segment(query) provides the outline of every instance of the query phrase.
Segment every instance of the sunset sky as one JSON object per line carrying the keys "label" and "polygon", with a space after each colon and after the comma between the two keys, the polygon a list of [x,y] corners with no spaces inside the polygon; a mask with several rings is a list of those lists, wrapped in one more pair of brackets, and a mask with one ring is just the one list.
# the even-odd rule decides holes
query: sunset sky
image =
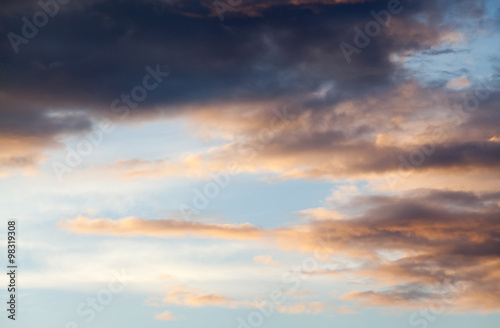
{"label": "sunset sky", "polygon": [[247,328],[268,327],[497,328],[500,321],[500,2],[493,0],[138,0],[2,0],[0,7],[0,234],[2,260],[0,300],[7,301],[6,250],[7,220],[18,221],[19,288],[17,321],[8,320],[5,305],[1,309],[1,327],[100,328],[108,327]]}

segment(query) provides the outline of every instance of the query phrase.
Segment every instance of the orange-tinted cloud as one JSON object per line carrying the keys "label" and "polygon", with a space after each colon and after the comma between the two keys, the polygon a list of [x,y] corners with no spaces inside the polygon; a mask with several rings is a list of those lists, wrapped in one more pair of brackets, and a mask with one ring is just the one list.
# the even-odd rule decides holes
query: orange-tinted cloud
{"label": "orange-tinted cloud", "polygon": [[[339,218],[339,212],[332,210],[330,220],[328,210],[303,212],[308,220],[307,224],[275,229],[259,229],[251,225],[207,224],[166,220],[150,220],[131,218],[117,220],[105,219],[93,220],[83,217],[63,222],[62,226],[73,232],[84,233],[133,236],[145,235],[159,237],[173,237],[192,236],[212,238],[250,239],[260,242],[266,237],[274,239],[276,244],[290,251],[314,253],[320,248],[324,252],[357,260],[358,266],[335,269],[319,269],[306,274],[339,276],[346,274],[372,279],[380,284],[381,288],[360,292],[353,292],[344,296],[344,300],[350,300],[366,306],[419,306],[440,297],[439,289],[445,286],[462,286],[449,301],[456,307],[476,311],[498,311],[500,300],[500,192],[479,194],[463,192],[428,190],[418,190],[403,196],[361,196],[352,200],[343,209],[350,209]],[[228,306],[237,306],[231,300],[215,294],[195,294],[175,290],[170,296],[170,302],[179,302],[192,306],[199,304],[224,304]]]}
{"label": "orange-tinted cloud", "polygon": [[[495,108],[494,104],[500,96],[491,89],[489,98],[480,103],[481,110],[471,110],[464,114],[450,105],[450,95],[442,90],[432,90],[424,88],[415,81],[408,81],[397,88],[376,96],[342,101],[317,111],[292,107],[277,107],[271,111],[273,103],[257,102],[212,105],[196,109],[186,109],[187,117],[201,135],[226,139],[228,143],[205,152],[191,153],[182,157],[148,161],[137,159],[120,161],[96,168],[123,178],[158,178],[172,176],[187,176],[208,179],[212,173],[228,170],[229,165],[235,164],[237,171],[255,174],[271,174],[279,178],[333,179],[342,178],[368,179],[394,175],[401,181],[417,173],[434,174],[476,174],[481,173],[496,178],[500,164],[500,143],[496,142],[495,136],[499,134],[497,125],[486,128],[476,120],[488,120],[483,115],[493,115]],[[420,108],[418,115],[413,108]]]}
{"label": "orange-tinted cloud", "polygon": [[[204,293],[198,289],[183,285],[177,286],[169,286],[169,290],[164,297],[150,297],[145,304],[158,307],[170,305],[178,305],[190,307],[200,307],[211,306],[229,308],[253,308],[270,307],[269,301],[253,300],[235,300],[219,294],[213,293]],[[278,303],[272,303],[272,308],[281,313],[296,314],[304,313],[317,314],[326,311],[326,306],[319,302],[290,302],[286,304]]]}
{"label": "orange-tinted cloud", "polygon": [[167,321],[172,321],[179,320],[168,311],[165,311],[160,314],[156,315],[154,318],[158,320]]}
{"label": "orange-tinted cloud", "polygon": [[205,294],[196,289],[191,288],[186,286],[176,286],[171,288],[166,295],[162,300],[164,304],[173,304],[194,307],[210,306],[237,307],[240,305],[238,302],[221,295],[213,293],[209,293]]}
{"label": "orange-tinted cloud", "polygon": [[272,259],[274,258],[270,255],[262,255],[258,256],[255,256],[253,259],[254,263],[266,265],[271,265],[271,266],[275,265],[279,265],[280,263],[279,261]]}
{"label": "orange-tinted cloud", "polygon": [[303,237],[303,247],[313,250],[315,240],[319,240],[334,253],[360,259],[364,262],[362,266],[348,270],[325,270],[318,272],[326,275],[346,273],[373,279],[385,287],[361,292],[352,292],[344,295],[343,300],[351,300],[366,306],[395,307],[423,306],[429,302],[442,298],[441,288],[448,286],[459,286],[447,300],[451,308],[484,312],[500,310],[500,235],[500,192],[478,195],[466,192],[418,191],[406,196],[394,197],[377,196],[361,197],[351,202],[350,206],[360,212],[340,220],[319,220],[311,222],[308,244]]}
{"label": "orange-tinted cloud", "polygon": [[183,221],[179,221],[168,219],[150,220],[132,217],[114,220],[108,218],[96,219],[90,219],[81,215],[73,220],[68,220],[60,223],[60,226],[72,232],[76,233],[123,236],[142,236],[165,237],[185,237],[189,236],[203,238],[242,239],[257,239],[263,236],[262,230],[250,224],[230,225],[232,224],[214,224]]}
{"label": "orange-tinted cloud", "polygon": [[24,174],[33,174],[38,171],[39,164],[48,158],[43,152],[48,149],[54,148],[56,144],[42,138],[26,136],[7,135],[3,136],[0,133],[0,147],[1,151],[0,156],[0,177],[20,172]]}

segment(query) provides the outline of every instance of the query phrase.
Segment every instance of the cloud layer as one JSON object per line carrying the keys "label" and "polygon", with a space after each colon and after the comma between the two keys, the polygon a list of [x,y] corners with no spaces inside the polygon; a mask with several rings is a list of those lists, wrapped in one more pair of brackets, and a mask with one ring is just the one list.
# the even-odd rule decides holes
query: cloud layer
{"label": "cloud layer", "polygon": [[[168,220],[122,219],[118,220],[77,218],[62,223],[69,231],[80,233],[119,235],[143,235],[159,237],[200,236],[207,238],[219,238],[248,239],[263,242],[265,238],[273,238],[276,244],[287,250],[316,253],[320,251],[347,257],[360,262],[358,266],[341,270],[325,268],[306,273],[312,275],[340,276],[345,274],[374,279],[384,287],[379,290],[356,292],[343,296],[344,300],[360,301],[369,306],[392,306],[396,307],[419,306],[439,296],[439,289],[451,286],[462,286],[450,302],[459,308],[475,311],[497,311],[499,302],[500,244],[500,193],[490,193],[478,195],[473,193],[431,190],[414,192],[405,196],[394,197],[384,196],[361,196],[353,199],[349,205],[351,214],[340,217],[338,212],[332,211],[329,218],[328,210],[303,212],[310,222],[306,225],[273,229],[260,229],[248,224],[236,226],[221,224],[203,224]],[[194,305],[200,300],[211,302],[229,304],[228,300],[219,297],[206,295],[184,298],[183,304]],[[259,263],[263,260],[269,264],[269,257],[262,257]]]}

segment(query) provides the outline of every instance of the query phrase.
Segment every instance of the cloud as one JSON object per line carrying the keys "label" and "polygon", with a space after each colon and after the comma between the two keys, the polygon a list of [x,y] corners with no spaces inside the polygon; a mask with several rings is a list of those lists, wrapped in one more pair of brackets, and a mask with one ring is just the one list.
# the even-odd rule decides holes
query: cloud
{"label": "cloud", "polygon": [[[26,44],[21,44],[19,55],[14,52],[7,38],[0,43],[3,64],[0,85],[0,128],[8,129],[14,138],[35,134],[48,144],[58,142],[63,135],[82,133],[104,117],[121,124],[154,119],[161,117],[196,116],[195,112],[208,107],[218,108],[261,102],[296,103],[299,112],[306,114],[310,111],[390,92],[408,79],[408,73],[390,58],[395,54],[405,55],[414,51],[427,50],[446,41],[453,31],[435,15],[453,5],[447,2],[438,6],[428,2],[421,4],[405,4],[405,10],[392,21],[349,66],[338,45],[344,41],[352,42],[356,33],[352,27],[356,25],[362,26],[372,19],[369,12],[386,9],[386,1],[324,1],[318,0],[284,1],[245,1],[226,17],[225,25],[214,15],[212,1],[142,1],[124,4],[111,0],[96,0],[77,5],[72,3],[61,7],[58,14]],[[134,105],[127,120],[121,121],[110,105],[143,81],[147,65],[159,65],[172,74],[138,105]],[[40,9],[36,3],[10,1],[0,12],[2,34],[21,33],[20,18]],[[352,131],[332,131],[320,134],[323,139],[346,140],[370,127],[352,126]],[[434,17],[426,23],[414,18],[419,14]],[[316,166],[308,175],[316,175],[325,169]],[[89,27],[83,32],[73,27],[85,24]],[[310,144],[321,139],[318,135],[309,137]],[[240,117],[244,117],[245,108],[235,110]]]}
{"label": "cloud", "polygon": [[[334,271],[336,276],[347,274],[372,279],[380,283],[385,289],[348,293],[343,299],[357,301],[361,304],[373,306],[418,306],[439,296],[439,287],[464,285],[451,300],[453,305],[467,311],[498,311],[500,278],[500,192],[477,194],[467,192],[432,190],[417,190],[400,196],[360,196],[353,199],[339,212],[331,211],[332,219],[328,219],[328,211],[309,211],[307,224],[273,229],[258,229],[251,225],[219,225],[167,220],[149,220],[133,218],[116,220],[104,219],[93,220],[83,217],[63,222],[62,226],[72,232],[131,236],[180,237],[192,236],[210,238],[248,239],[261,242],[263,237],[275,240],[275,244],[289,251],[310,252],[315,254],[319,247],[324,251],[355,260],[359,264],[332,271],[320,269],[304,273],[331,276]],[[185,292],[181,290],[172,293],[170,300],[193,306],[197,304],[224,304],[229,307],[241,305],[220,295]]]}
{"label": "cloud", "polygon": [[[272,229],[261,228],[252,224],[227,224],[181,221],[176,216],[154,220],[139,217],[93,218],[82,216],[60,222],[60,227],[71,233],[101,236],[216,239],[251,242],[292,252],[314,253],[319,247],[353,262],[352,266],[335,263],[307,274],[334,280],[347,275],[374,282],[362,290],[349,290],[341,299],[359,306],[409,308],[441,299],[443,286],[463,286],[453,291],[447,302],[458,311],[499,312],[500,299],[500,197],[498,193],[500,158],[500,99],[497,58],[477,66],[489,68],[491,78],[479,83],[473,77],[474,68],[454,64],[450,73],[440,66],[439,76],[428,85],[418,77],[431,71],[407,65],[411,58],[423,64],[431,57],[464,53],[476,57],[475,49],[459,50],[471,36],[490,34],[491,23],[485,3],[447,0],[404,2],[404,10],[387,24],[348,64],[339,45],[343,42],[354,44],[358,26],[364,28],[376,12],[387,9],[387,1],[338,0],[247,0],[225,14],[224,22],[219,21],[212,0],[147,0],[131,2],[93,0],[59,7],[61,11],[16,53],[6,37],[0,43],[0,178],[15,174],[34,174],[54,150],[63,150],[64,141],[91,129],[104,117],[120,125],[162,119],[182,119],[190,123],[191,137],[218,140],[212,149],[170,157],[121,159],[99,165],[81,174],[127,179],[179,177],[212,178],[212,173],[227,170],[229,162],[236,161],[239,171],[272,179],[349,180],[355,183],[363,179],[374,185],[390,175],[403,176],[389,194],[362,196],[355,185],[340,185],[320,207],[299,210],[300,223]],[[160,304],[192,307],[255,308],[260,302],[238,299],[185,286],[174,286],[159,300]],[[144,80],[145,66],[157,66],[172,74],[141,102],[130,106],[130,115],[122,120],[111,103],[125,95]],[[0,31],[4,36],[11,32],[21,34],[23,16],[30,18],[40,7],[35,1],[7,1],[0,10]],[[280,313],[319,313],[327,310],[321,301],[275,305]],[[285,103],[291,120],[286,124],[277,124],[275,109],[282,111]],[[280,264],[268,254],[254,257],[255,264],[274,265]],[[198,278],[190,266],[180,266],[174,270]],[[78,279],[59,270],[59,276],[68,284]],[[160,320],[176,320],[168,310],[155,317]],[[214,270],[209,278],[234,274]],[[30,280],[40,284],[39,277],[33,273]],[[339,308],[340,313],[352,313],[348,308]],[[442,190],[411,190],[424,187]]]}
{"label": "cloud", "polygon": [[5,135],[2,137],[0,133],[0,147],[2,151],[0,154],[0,177],[10,175],[16,172],[22,172],[23,174],[30,175],[35,174],[38,170],[38,164],[48,158],[43,152],[46,150],[56,146],[55,144],[36,137],[13,137]]}
{"label": "cloud", "polygon": [[468,87],[470,84],[470,82],[466,76],[462,76],[455,79],[450,80],[447,84],[447,87],[451,89],[462,89]]}
{"label": "cloud", "polygon": [[[129,159],[94,167],[93,172],[104,172],[115,177],[124,179],[181,176],[208,179],[213,172],[227,171],[229,163],[236,163],[238,172],[257,174],[269,174],[279,179],[331,179],[344,178],[369,179],[396,174],[403,178],[419,173],[434,174],[486,172],[493,178],[500,163],[500,150],[492,138],[500,133],[499,126],[491,123],[500,119],[495,107],[500,98],[493,81],[487,86],[477,86],[463,91],[460,96],[475,92],[483,95],[481,100],[477,99],[477,108],[463,109],[464,100],[454,105],[449,101],[458,101],[458,95],[450,96],[448,89],[435,90],[423,87],[415,81],[408,81],[397,88],[380,94],[354,100],[350,99],[314,110],[305,110],[299,105],[276,107],[267,102],[238,103],[189,110],[187,118],[199,135],[222,139],[226,142],[205,152],[188,153],[176,158],[162,158],[154,160]],[[281,117],[287,117],[286,122],[281,123]],[[471,104],[476,98],[470,98]],[[339,190],[339,195],[346,193]],[[244,108],[245,115],[240,114]]]}
{"label": "cloud", "polygon": [[168,311],[165,311],[160,314],[156,315],[154,318],[158,320],[168,321],[172,321],[179,320]]}
{"label": "cloud", "polygon": [[[350,205],[352,209],[356,208],[360,214],[352,214],[342,220],[319,220],[311,222],[310,230],[308,234],[311,238],[309,246],[303,240],[303,247],[313,250],[318,239],[333,253],[363,260],[361,267],[349,269],[346,273],[373,279],[386,286],[383,290],[356,291],[344,295],[343,300],[354,300],[366,306],[383,307],[406,307],[421,306],[442,296],[439,289],[448,286],[461,286],[448,301],[454,308],[467,311],[492,312],[498,311],[500,260],[499,246],[500,222],[499,192],[487,193],[481,195],[465,192],[439,191],[416,191],[410,195],[397,197],[369,196],[360,197],[352,201]],[[480,305],[473,302],[479,299],[483,300]],[[293,242],[289,242],[287,246],[292,247]],[[381,254],[389,251],[389,256]],[[330,275],[330,270],[322,273]],[[342,270],[335,274],[343,274]]]}
{"label": "cloud", "polygon": [[280,313],[295,314],[299,314],[303,313],[310,314],[317,314],[325,311],[326,309],[326,305],[320,302],[302,302],[297,304],[291,305],[277,305],[277,309]]}
{"label": "cloud", "polygon": [[214,306],[220,306],[233,308],[242,305],[238,302],[230,299],[218,294],[211,293],[205,294],[196,289],[191,288],[186,286],[176,286],[171,288],[164,298],[162,300],[164,304],[171,304],[182,305],[191,307]]}
{"label": "cloud", "polygon": [[353,314],[358,313],[354,310],[350,309],[343,306],[341,306],[338,311],[339,314]]}
{"label": "cloud", "polygon": [[387,307],[396,307],[400,308],[407,307],[417,307],[421,306],[430,300],[432,300],[433,294],[422,291],[422,286],[402,286],[404,287],[395,288],[388,291],[381,292],[372,290],[361,292],[353,292],[342,296],[341,299],[345,301],[349,300],[358,301],[363,305],[371,307],[376,307],[380,306]]}
{"label": "cloud", "polygon": [[166,219],[150,220],[132,217],[114,220],[108,218],[92,219],[79,215],[76,219],[63,221],[59,225],[67,230],[75,233],[122,236],[142,236],[165,237],[185,237],[189,236],[201,238],[243,239],[258,239],[263,237],[263,231],[260,229],[248,223],[239,225],[223,224],[213,224],[184,221],[179,221],[171,219]]}
{"label": "cloud", "polygon": [[259,255],[261,256],[256,256],[253,258],[253,262],[259,264],[273,266],[278,265],[281,263],[278,261],[273,259],[271,255]]}
{"label": "cloud", "polygon": [[[411,149],[400,147],[380,147],[364,141],[355,142],[349,141],[320,145],[315,144],[314,140],[302,138],[300,142],[283,144],[277,143],[267,145],[260,151],[250,145],[245,146],[245,155],[237,143],[203,154],[191,154],[178,162],[165,159],[154,161],[142,161],[135,159],[124,162],[120,161],[106,166],[105,169],[112,169],[123,179],[138,178],[159,178],[171,176],[183,176],[208,178],[212,172],[227,171],[229,163],[237,163],[237,172],[254,173],[252,174],[267,173],[275,174],[282,179],[329,179],[350,177],[359,178],[368,178],[378,174],[387,174],[396,173],[403,177],[416,172],[450,171],[465,172],[473,170],[490,170],[493,176],[500,165],[500,147],[498,143],[490,142],[473,142],[436,144],[430,143]],[[327,133],[319,133],[314,139],[327,141],[329,137]]]}
{"label": "cloud", "polygon": [[250,301],[248,300],[237,300],[231,299],[219,294],[213,293],[204,293],[198,289],[183,285],[171,285],[167,294],[163,297],[150,297],[146,303],[148,306],[154,306],[179,305],[189,307],[200,307],[211,306],[229,308],[264,308],[268,309],[271,307],[280,313],[295,314],[307,313],[308,314],[318,314],[326,310],[326,306],[319,302],[291,302],[290,304],[274,303],[269,301],[257,300]]}
{"label": "cloud", "polygon": [[90,129],[93,123],[81,112],[66,111],[62,113],[37,111],[36,105],[32,102],[28,105],[20,104],[23,100],[17,99],[13,101],[14,95],[3,95],[0,90],[0,98],[3,102],[0,106],[0,148],[2,152],[0,156],[0,175],[10,175],[19,171],[32,174],[38,171],[39,165],[50,157],[45,152],[61,149],[63,144],[61,140],[63,137]]}
{"label": "cloud", "polygon": [[333,220],[342,219],[342,216],[338,212],[328,208],[324,207],[318,207],[320,208],[316,208],[299,211],[298,213],[306,218],[310,219],[319,220]]}

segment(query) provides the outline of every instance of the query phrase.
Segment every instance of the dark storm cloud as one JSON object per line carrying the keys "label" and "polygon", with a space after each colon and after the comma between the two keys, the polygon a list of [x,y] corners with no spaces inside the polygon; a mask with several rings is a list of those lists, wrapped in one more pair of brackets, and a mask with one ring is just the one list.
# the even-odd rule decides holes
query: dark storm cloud
{"label": "dark storm cloud", "polygon": [[[465,105],[465,101],[469,100],[469,106],[476,109],[470,110],[469,111],[465,110],[466,119],[457,127],[461,134],[473,136],[480,136],[486,139],[495,136],[500,136],[500,92],[492,92],[488,98],[477,103],[477,108],[474,103],[474,96],[470,96],[474,92],[470,92],[468,96],[457,101],[453,104]],[[494,80],[494,87],[497,91],[500,84],[499,74],[497,74]],[[475,90],[482,89],[484,94],[485,87],[481,87]],[[459,114],[463,115],[463,112]]]}
{"label": "dark storm cloud", "polygon": [[34,136],[42,138],[49,138],[53,136],[77,132],[91,128],[91,122],[87,116],[82,112],[74,112],[54,113],[39,111],[32,108],[19,110],[19,108],[11,109],[13,107],[8,107],[2,110],[0,125],[0,136],[10,136],[14,135],[23,136]]}
{"label": "dark storm cloud", "polygon": [[[146,73],[146,67],[160,67],[171,74],[139,104],[129,117],[134,120],[153,113],[178,114],[183,106],[200,107],[212,105],[247,103],[254,101],[295,102],[295,114],[314,110],[313,120],[325,121],[322,116],[344,102],[391,98],[391,93],[411,78],[411,74],[390,58],[393,54],[427,50],[440,43],[442,35],[454,31],[441,13],[449,10],[460,17],[480,17],[483,7],[479,4],[469,13],[460,12],[461,3],[446,1],[401,1],[403,11],[392,16],[390,25],[381,28],[379,35],[371,38],[368,46],[352,56],[349,65],[339,45],[344,42],[354,45],[355,27],[364,28],[367,22],[375,20],[370,11],[387,10],[388,1],[343,1],[327,4],[323,1],[302,1],[298,5],[286,1],[251,1],[228,13],[222,23],[210,3],[194,1],[146,1],[138,2],[97,0],[83,3],[72,1],[60,6],[60,12],[49,20],[27,44],[20,44],[16,55],[6,35],[11,32],[21,34],[21,17],[26,16],[31,22],[33,13],[40,9],[36,2],[9,3],[1,13],[0,69],[0,128],[3,135],[37,135],[42,138],[53,139],[61,134],[74,133],[90,127],[92,119],[100,117],[118,118],[111,110],[111,103],[141,83]],[[268,148],[270,155],[298,156],[298,162],[313,176],[329,176],[333,173],[384,172],[399,169],[399,156],[408,157],[410,153],[397,147],[376,147],[366,138],[375,136],[380,122],[366,122],[358,126],[355,122],[361,118],[355,115],[334,114],[343,125],[334,131],[285,134],[276,137],[276,144]],[[498,164],[498,146],[474,142],[437,145],[435,154],[427,159],[418,169],[464,166],[493,166]],[[301,164],[301,154],[318,152],[336,156],[341,151],[349,157],[346,168],[327,164],[316,165],[314,157]],[[486,131],[480,125],[490,125],[489,133],[496,128],[496,115],[482,109],[469,118],[477,124],[473,129]],[[393,117],[399,113],[381,104],[376,111],[387,111],[386,116]],[[333,86],[321,97],[309,97],[326,85]],[[496,97],[491,97],[483,106],[493,111]],[[366,107],[364,116],[371,116],[374,110]],[[427,23],[418,18],[417,14],[427,16]],[[443,92],[444,81],[434,92]],[[258,156],[269,156],[264,152]]]}
{"label": "dark storm cloud", "polygon": [[386,9],[386,0],[354,4],[340,4],[328,6],[314,1],[304,6],[289,5],[278,2],[273,6],[265,5],[259,17],[253,17],[238,13],[227,17],[223,24],[209,13],[213,9],[194,1],[185,3],[149,1],[138,2],[112,1],[93,1],[84,4],[73,2],[61,6],[61,12],[49,20],[46,26],[39,28],[38,34],[26,44],[20,44],[18,55],[14,52],[6,36],[9,32],[21,33],[21,18],[24,14],[31,20],[28,9],[19,4],[8,14],[4,13],[0,27],[1,34],[5,35],[1,42],[0,68],[1,72],[0,87],[2,91],[19,99],[38,100],[39,110],[58,109],[83,109],[94,115],[100,112],[108,113],[111,101],[137,84],[145,74],[144,69],[147,65],[163,64],[173,75],[140,105],[143,110],[155,106],[172,106],[182,104],[224,100],[269,99],[303,94],[317,89],[324,82],[335,81],[346,97],[353,97],[392,85],[391,76],[397,67],[389,60],[389,54],[399,51],[427,47],[438,40],[438,31],[410,17],[424,6],[404,3],[406,9],[398,18],[404,19],[409,32],[420,31],[409,40],[405,34],[389,35],[384,30],[348,65],[338,45],[343,41],[351,42],[355,35],[352,27],[371,21],[370,11]]}

